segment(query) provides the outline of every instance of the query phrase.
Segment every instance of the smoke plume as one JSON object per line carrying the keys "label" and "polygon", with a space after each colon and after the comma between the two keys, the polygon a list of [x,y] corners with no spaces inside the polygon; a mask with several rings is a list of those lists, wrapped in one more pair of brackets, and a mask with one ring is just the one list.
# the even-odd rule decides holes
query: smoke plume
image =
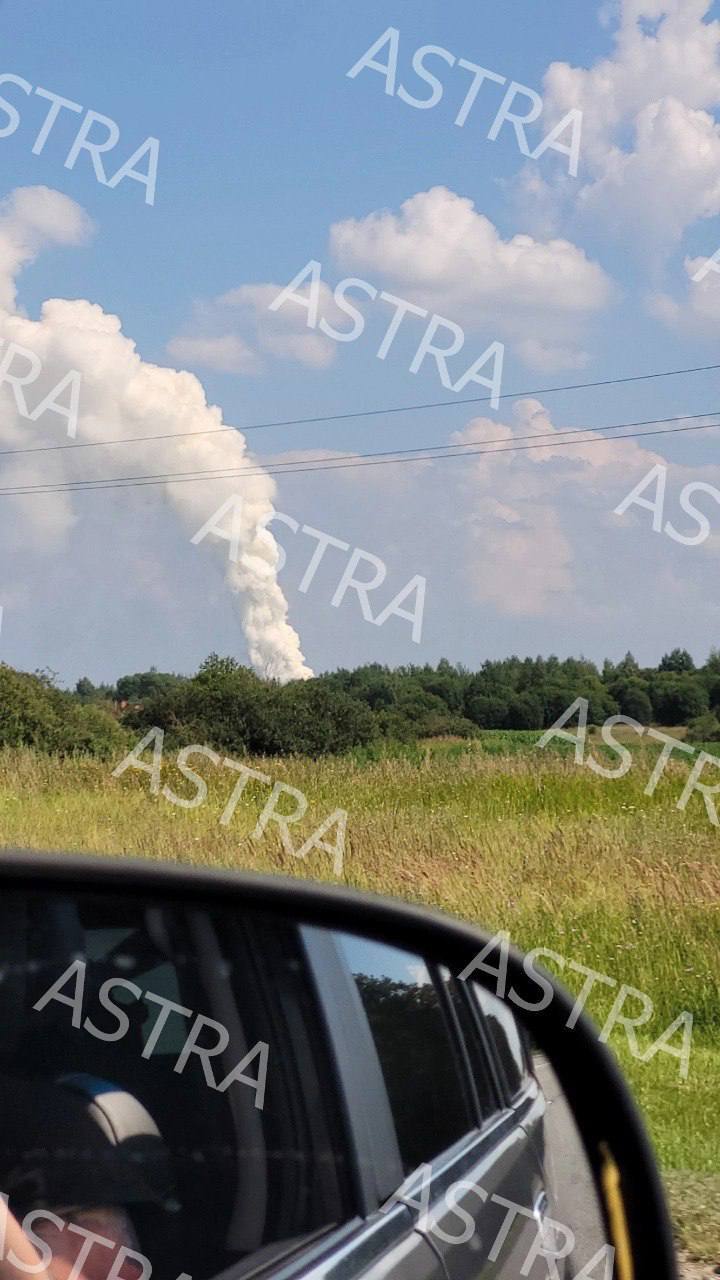
{"label": "smoke plume", "polygon": [[[211,541],[227,563],[227,583],[235,593],[250,660],[260,674],[283,681],[309,677],[297,634],[287,621],[288,606],[277,580],[278,546],[264,524],[273,513],[274,482],[268,474],[249,474],[255,466],[240,432],[226,431],[217,435],[190,435],[223,426],[221,410],[208,404],[201,383],[193,374],[151,364],[140,358],[131,339],[122,333],[120,320],[90,301],[51,299],[43,304],[39,320],[28,319],[16,305],[16,275],[44,246],[82,243],[92,229],[89,219],[73,200],[44,186],[18,189],[0,205],[0,359],[11,341],[38,355],[43,370],[25,390],[25,400],[32,410],[71,369],[82,375],[76,443],[179,433],[172,441],[144,440],[123,448],[63,450],[38,455],[40,463],[30,454],[4,460],[2,487],[126,475],[231,469],[239,474],[210,481],[166,482],[152,491],[168,500],[187,531],[188,554],[206,555]],[[41,548],[46,539],[60,540],[81,516],[73,507],[73,493],[65,491],[36,498],[13,497],[20,518],[27,523],[27,540]],[[238,495],[239,559],[230,559],[228,541],[211,532],[198,548],[190,546],[191,537],[230,495]],[[0,440],[4,449],[28,447],[28,418],[21,413],[13,386],[0,385]],[[54,409],[47,409],[33,422],[32,445],[66,443],[64,424]],[[17,372],[28,367],[18,356]]]}

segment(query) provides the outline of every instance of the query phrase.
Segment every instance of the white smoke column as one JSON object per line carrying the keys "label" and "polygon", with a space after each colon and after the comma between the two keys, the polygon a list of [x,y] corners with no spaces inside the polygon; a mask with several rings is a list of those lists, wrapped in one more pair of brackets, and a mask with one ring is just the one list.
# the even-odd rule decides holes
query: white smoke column
{"label": "white smoke column", "polygon": [[[77,443],[180,432],[174,440],[140,442],[124,448],[72,450],[39,455],[41,465],[29,454],[5,461],[2,486],[110,476],[234,469],[238,476],[185,483],[167,483],[149,491],[167,496],[188,530],[188,553],[203,554],[204,543],[195,550],[189,538],[230,495],[239,495],[240,560],[230,560],[228,541],[210,533],[205,542],[214,541],[227,563],[227,581],[237,597],[251,664],[261,675],[283,681],[312,676],[303,658],[298,635],[287,621],[287,603],[277,580],[278,545],[261,523],[272,515],[275,484],[270,476],[257,472],[240,432],[190,436],[223,425],[220,409],[207,403],[203,387],[195,375],[143,362],[131,340],[122,334],[120,320],[89,301],[46,300],[37,322],[14,310],[14,275],[45,243],[77,243],[86,237],[91,224],[81,209],[67,197],[44,187],[18,190],[0,206],[0,340],[13,341],[36,353],[42,361],[43,373],[27,390],[28,403],[34,405],[72,368],[82,374]],[[60,538],[76,520],[71,492],[25,499],[13,498],[32,532],[26,542]],[[0,387],[0,439],[6,447],[28,448],[28,420],[18,414],[10,387]],[[50,409],[32,424],[32,445],[65,443],[63,420]]]}

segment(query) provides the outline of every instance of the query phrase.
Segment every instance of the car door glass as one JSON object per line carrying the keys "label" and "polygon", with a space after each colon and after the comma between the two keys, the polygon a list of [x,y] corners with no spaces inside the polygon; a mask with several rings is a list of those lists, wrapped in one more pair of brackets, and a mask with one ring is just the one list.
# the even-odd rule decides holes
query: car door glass
{"label": "car door glass", "polygon": [[61,1220],[61,1242],[77,1238],[69,1233],[91,1213],[105,1213],[151,1264],[153,1280],[171,1280],[183,1273],[202,1280],[232,1268],[254,1266],[254,1258],[301,1249],[305,1240],[353,1217],[344,1126],[322,1024],[295,927],[277,919],[174,903],[145,909],[129,898],[28,892],[0,905],[0,926],[13,921],[13,944],[5,958],[14,986],[6,992],[0,983],[0,1013],[13,1030],[0,1044],[0,1188],[19,1222],[41,1205]]}
{"label": "car door glass", "polygon": [[338,933],[337,939],[353,976],[374,1039],[394,1119],[402,1162],[406,1173],[431,1160],[475,1126],[469,1104],[466,1083],[438,990],[424,961],[419,956],[368,940]]}
{"label": "car door glass", "polygon": [[501,1110],[502,1102],[495,1074],[489,1059],[489,1051],[481,1034],[479,1017],[472,1004],[473,998],[467,989],[467,984],[457,979],[447,968],[440,966],[439,973],[449,997],[462,1037],[480,1117],[484,1122]]}
{"label": "car door glass", "polygon": [[494,1047],[506,1081],[510,1097],[514,1097],[522,1088],[528,1074],[526,1053],[523,1047],[519,1027],[510,1009],[500,1000],[490,992],[471,982],[470,986],[482,1010],[489,1035]]}

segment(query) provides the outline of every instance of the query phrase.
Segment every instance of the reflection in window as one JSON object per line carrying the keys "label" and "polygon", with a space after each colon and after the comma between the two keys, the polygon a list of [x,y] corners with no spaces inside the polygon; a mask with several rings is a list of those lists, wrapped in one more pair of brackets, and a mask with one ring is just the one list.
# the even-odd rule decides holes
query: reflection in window
{"label": "reflection in window", "polygon": [[422,958],[392,947],[341,934],[337,939],[352,971],[375,1042],[396,1127],[400,1152],[406,1173],[430,1161],[473,1127],[455,1050],[432,977]]}
{"label": "reflection in window", "polygon": [[527,1059],[521,1040],[518,1024],[510,1008],[497,997],[476,983],[472,983],[472,988],[484,1013],[488,1030],[494,1045],[503,1070],[511,1097],[518,1093],[522,1087],[527,1073]]}

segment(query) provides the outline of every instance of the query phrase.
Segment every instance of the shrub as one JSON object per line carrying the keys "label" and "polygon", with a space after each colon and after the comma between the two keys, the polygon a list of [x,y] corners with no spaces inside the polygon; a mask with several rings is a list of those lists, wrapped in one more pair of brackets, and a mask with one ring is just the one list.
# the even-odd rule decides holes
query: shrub
{"label": "shrub", "polygon": [[720,721],[714,713],[708,712],[691,720],[687,730],[686,741],[703,743],[720,741]]}
{"label": "shrub", "polygon": [[48,675],[17,672],[4,664],[0,664],[0,746],[30,746],[61,755],[88,754],[109,759],[130,742],[129,736],[110,714],[98,706],[82,703],[56,687]]}

